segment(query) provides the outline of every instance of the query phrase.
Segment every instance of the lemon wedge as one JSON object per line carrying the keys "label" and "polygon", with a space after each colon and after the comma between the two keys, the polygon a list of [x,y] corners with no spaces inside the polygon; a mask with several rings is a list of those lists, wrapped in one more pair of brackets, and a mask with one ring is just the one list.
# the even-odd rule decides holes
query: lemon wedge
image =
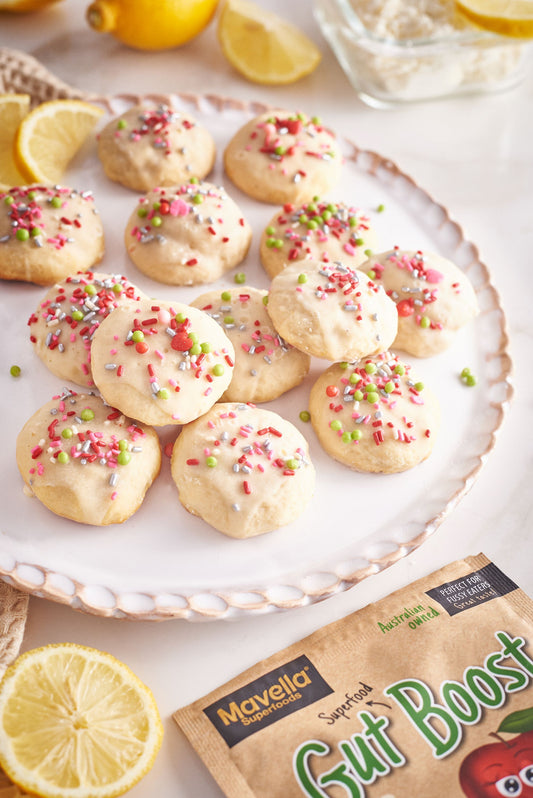
{"label": "lemon wedge", "polygon": [[14,143],[14,157],[18,168],[27,182],[47,182],[54,183],[60,181],[69,163],[84,143],[104,111],[95,105],[83,101],[66,99],[45,102],[38,106],[25,117],[19,126]]}
{"label": "lemon wedge", "polygon": [[219,18],[217,33],[222,50],[225,56],[235,69],[250,81],[261,84],[276,85],[292,83],[309,74],[316,68],[321,59],[321,52],[311,40],[299,29],[281,17],[262,8],[249,0],[226,0]]}
{"label": "lemon wedge", "polygon": [[13,155],[13,144],[17,130],[23,118],[28,114],[30,106],[30,96],[26,94],[1,94],[0,99],[0,185],[11,186],[23,184],[25,180],[16,166]]}
{"label": "lemon wedge", "polygon": [[518,38],[533,38],[533,0],[457,0],[456,4],[459,10],[471,21],[483,29],[503,35]]}
{"label": "lemon wedge", "polygon": [[127,666],[107,653],[75,644],[54,644],[31,650],[22,655],[8,668],[0,685],[0,764],[9,777],[25,791],[47,798],[112,798],[126,792],[145,775],[153,764],[162,740],[162,724],[152,693]]}

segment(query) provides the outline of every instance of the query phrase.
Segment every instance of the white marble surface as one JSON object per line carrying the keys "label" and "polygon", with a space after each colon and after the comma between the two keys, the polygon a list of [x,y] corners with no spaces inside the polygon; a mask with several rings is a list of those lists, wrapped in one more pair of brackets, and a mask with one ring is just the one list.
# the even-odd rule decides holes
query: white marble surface
{"label": "white marble surface", "polygon": [[96,35],[85,25],[83,0],[69,0],[33,16],[0,16],[0,44],[31,53],[60,78],[83,89],[101,93],[171,91],[215,92],[248,100],[255,99],[321,114],[330,125],[362,146],[387,155],[449,209],[481,251],[501,296],[509,327],[516,394],[493,451],[471,490],[423,547],[380,574],[320,604],[276,615],[241,619],[233,622],[191,623],[175,620],[159,623],[110,620],[77,613],[66,607],[31,597],[24,649],[52,642],[73,641],[107,650],[127,663],[154,691],[167,733],[153,771],[129,793],[132,797],[219,798],[222,794],[171,720],[172,711],[204,694],[257,661],[326,624],[462,556],[483,551],[528,592],[533,595],[531,456],[531,339],[533,327],[530,305],[533,295],[531,256],[533,249],[533,148],[530,141],[533,118],[533,73],[517,89],[498,95],[457,99],[389,110],[371,110],[357,99],[314,22],[309,0],[265,0],[264,5],[284,13],[309,33],[324,51],[323,63],[314,75],[290,87],[274,88],[254,86],[238,76],[224,60],[217,45],[213,26],[194,42],[179,50],[150,54],[127,49],[109,37]]}

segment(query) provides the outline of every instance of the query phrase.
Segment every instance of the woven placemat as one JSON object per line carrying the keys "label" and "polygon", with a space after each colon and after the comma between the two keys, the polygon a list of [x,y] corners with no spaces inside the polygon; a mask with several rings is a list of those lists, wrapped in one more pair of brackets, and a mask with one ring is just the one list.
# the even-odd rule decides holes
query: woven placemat
{"label": "woven placemat", "polygon": [[[6,668],[16,659],[22,642],[27,615],[29,596],[12,587],[5,582],[0,581],[0,679],[4,674]],[[19,798],[28,794],[23,792],[9,780],[0,767],[0,798]]]}

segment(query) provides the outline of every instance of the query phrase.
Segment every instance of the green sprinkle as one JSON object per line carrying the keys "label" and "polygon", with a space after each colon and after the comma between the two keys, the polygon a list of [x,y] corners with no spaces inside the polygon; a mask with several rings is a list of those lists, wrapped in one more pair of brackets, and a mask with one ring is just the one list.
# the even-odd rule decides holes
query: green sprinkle
{"label": "green sprinkle", "polygon": [[330,428],[335,431],[339,431],[341,429],[342,425],[340,421],[338,420],[332,420],[330,423]]}
{"label": "green sprinkle", "polygon": [[365,393],[376,393],[378,389],[377,388],[373,383],[366,383],[368,384],[364,385],[364,389]]}
{"label": "green sprinkle", "polygon": [[286,461],[286,467],[291,470],[295,470],[299,468],[299,460],[296,458],[291,458]]}
{"label": "green sprinkle", "polygon": [[31,236],[35,238],[36,237],[40,235],[42,231],[41,230],[39,227],[33,227],[30,232]]}
{"label": "green sprinkle", "polygon": [[52,207],[56,208],[60,208],[62,205],[62,201],[60,197],[56,196],[52,197],[51,202]]}
{"label": "green sprinkle", "polygon": [[356,245],[361,246],[365,244],[364,239],[359,237],[360,238],[356,238],[355,241]]}
{"label": "green sprinkle", "polygon": [[213,468],[217,466],[217,461],[216,457],[212,456],[208,456],[205,461],[207,466],[211,468]]}
{"label": "green sprinkle", "polygon": [[350,375],[349,382],[352,384],[356,384],[361,379],[359,375],[355,372],[354,372]]}
{"label": "green sprinkle", "polygon": [[426,329],[430,326],[430,321],[429,317],[425,316],[422,316],[420,320],[420,324],[421,328]]}
{"label": "green sprinkle", "polygon": [[231,300],[232,296],[230,291],[223,291],[221,294],[221,299],[226,302]]}
{"label": "green sprinkle", "polygon": [[142,342],[144,339],[144,332],[140,330],[135,330],[132,334],[132,339],[135,343]]}
{"label": "green sprinkle", "polygon": [[472,387],[476,385],[477,381],[475,376],[471,374],[468,374],[465,380],[467,386]]}
{"label": "green sprinkle", "polygon": [[156,211],[160,209],[161,205],[160,202],[156,201],[154,202],[153,203],[152,208]]}
{"label": "green sprinkle", "polygon": [[181,324],[181,323],[185,322],[187,318],[185,314],[181,312],[177,314],[176,313],[175,320],[176,322]]}
{"label": "green sprinkle", "polygon": [[121,465],[126,465],[130,463],[131,457],[130,453],[127,451],[121,451],[118,456],[117,458],[117,462]]}
{"label": "green sprinkle", "polygon": [[20,241],[25,241],[29,239],[30,235],[28,230],[24,228],[19,228],[16,233],[16,238]]}
{"label": "green sprinkle", "polygon": [[73,436],[73,432],[71,428],[67,427],[62,431],[61,436],[65,439],[69,439]]}
{"label": "green sprinkle", "polygon": [[309,217],[304,213],[302,213],[299,217],[299,222],[304,224],[307,223]]}
{"label": "green sprinkle", "polygon": [[326,209],[322,212],[321,217],[324,222],[327,222],[332,216],[332,212]]}
{"label": "green sprinkle", "polygon": [[384,385],[384,389],[386,393],[390,393],[394,390],[395,386],[395,385],[393,381],[389,381]]}
{"label": "green sprinkle", "polygon": [[349,364],[348,362],[341,362],[338,364],[340,369],[345,370],[348,368]]}
{"label": "green sprinkle", "polygon": [[300,273],[298,276],[298,283],[301,284],[305,284],[308,280],[308,278],[306,274],[304,273]]}
{"label": "green sprinkle", "polygon": [[310,413],[306,410],[302,410],[299,414],[299,416],[300,420],[306,423],[310,421],[311,417]]}
{"label": "green sprinkle", "polygon": [[316,206],[313,201],[312,203],[308,203],[306,207],[306,210],[311,213],[316,213]]}
{"label": "green sprinkle", "polygon": [[374,363],[370,362],[365,364],[365,372],[368,374],[372,374],[376,372],[377,371],[377,367]]}
{"label": "green sprinkle", "polygon": [[381,204],[378,205],[376,210],[377,210],[378,213],[382,213],[385,209],[385,205],[381,203]]}
{"label": "green sprinkle", "polygon": [[146,217],[148,214],[148,210],[146,206],[143,205],[139,207],[137,211],[137,215],[142,218]]}
{"label": "green sprinkle", "polygon": [[367,258],[370,258],[372,255],[373,254],[371,249],[366,249],[365,248],[364,253]]}
{"label": "green sprinkle", "polygon": [[264,295],[262,299],[262,302],[265,306],[268,305],[268,295]]}
{"label": "green sprinkle", "polygon": [[268,237],[270,238],[267,238],[265,243],[268,248],[272,248],[275,247],[276,243],[276,239],[272,237]]}
{"label": "green sprinkle", "polygon": [[379,401],[379,397],[377,393],[368,393],[366,397],[367,401],[371,404],[375,404]]}
{"label": "green sprinkle", "polygon": [[206,354],[210,353],[212,351],[212,347],[210,343],[208,342],[203,342],[205,343],[201,343],[201,351]]}
{"label": "green sprinkle", "polygon": [[274,235],[276,231],[275,227],[274,227],[270,225],[270,226],[267,227],[265,232],[268,236],[272,236]]}
{"label": "green sprinkle", "polygon": [[213,366],[212,373],[213,375],[218,377],[223,375],[225,370],[223,364],[218,363]]}
{"label": "green sprinkle", "polygon": [[192,199],[193,204],[198,205],[202,203],[203,202],[203,198],[201,194],[197,194],[193,196]]}
{"label": "green sprinkle", "polygon": [[198,343],[198,334],[194,332],[189,332],[188,335],[189,338],[193,343],[194,344]]}
{"label": "green sprinkle", "polygon": [[119,119],[117,124],[117,128],[120,130],[122,130],[126,128],[127,127],[127,123],[125,119]]}
{"label": "green sprinkle", "polygon": [[348,223],[350,227],[355,227],[358,225],[358,221],[357,217],[353,216],[349,218]]}
{"label": "green sprinkle", "polygon": [[128,447],[128,442],[126,439],[123,439],[119,440],[118,445],[120,451],[127,451]]}
{"label": "green sprinkle", "polygon": [[36,198],[37,194],[37,192],[35,191],[29,191],[27,197],[28,195],[28,199],[33,200]]}
{"label": "green sprinkle", "polygon": [[61,451],[58,455],[57,460],[59,463],[64,464],[68,463],[70,459],[68,453],[63,451]]}
{"label": "green sprinkle", "polygon": [[330,203],[329,205],[328,203],[326,210],[331,213],[333,214],[334,213],[337,211],[337,207],[335,205]]}
{"label": "green sprinkle", "polygon": [[151,223],[154,227],[158,227],[161,226],[162,222],[162,218],[159,216],[155,216],[151,218]]}
{"label": "green sprinkle", "polygon": [[82,320],[84,315],[82,311],[78,310],[74,310],[71,315],[73,320],[78,321]]}
{"label": "green sprinkle", "polygon": [[112,289],[115,294],[119,295],[122,293],[123,289],[122,285],[118,284],[115,284]]}
{"label": "green sprinkle", "polygon": [[84,290],[85,293],[92,296],[96,295],[97,291],[97,288],[93,285],[95,284],[87,284],[89,285],[85,285]]}
{"label": "green sprinkle", "polygon": [[313,116],[311,120],[314,125],[319,125],[321,122],[321,118],[317,116]]}
{"label": "green sprinkle", "polygon": [[424,388],[425,387],[423,382],[418,382],[414,384],[414,387],[417,392],[421,392]]}
{"label": "green sprinkle", "polygon": [[95,415],[93,410],[89,408],[84,408],[81,412],[80,416],[83,421],[88,421],[93,420]]}
{"label": "green sprinkle", "polygon": [[15,365],[11,366],[10,371],[11,376],[15,377],[19,377],[21,373],[21,369],[18,365]]}
{"label": "green sprinkle", "polygon": [[318,227],[319,226],[317,221],[313,219],[310,219],[307,223],[307,229],[314,230],[312,229],[317,229]]}
{"label": "green sprinkle", "polygon": [[460,376],[462,377],[460,378],[465,378],[471,374],[471,370],[467,367],[464,367],[462,371]]}
{"label": "green sprinkle", "polygon": [[354,401],[358,401],[358,402],[363,400],[364,396],[363,392],[359,390],[356,390],[354,393]]}
{"label": "green sprinkle", "polygon": [[202,350],[201,345],[198,343],[194,343],[192,347],[191,347],[189,351],[192,356],[196,356],[200,354],[201,354]]}
{"label": "green sprinkle", "polygon": [[241,272],[235,274],[234,278],[234,282],[237,284],[244,284],[246,281],[246,277],[245,273]]}
{"label": "green sprinkle", "polygon": [[169,390],[165,388],[161,388],[158,392],[157,394],[158,398],[165,400],[167,400],[170,398],[170,394]]}
{"label": "green sprinkle", "polygon": [[198,178],[196,177],[191,177],[189,182],[192,184],[198,184],[200,182]]}
{"label": "green sprinkle", "polygon": [[376,277],[376,272],[372,269],[367,272],[367,276],[372,280],[374,280]]}
{"label": "green sprinkle", "polygon": [[314,195],[312,199],[313,203],[316,203],[320,201],[320,199],[319,195]]}
{"label": "green sprinkle", "polygon": [[352,440],[360,440],[362,436],[362,432],[358,429],[351,431],[351,436]]}
{"label": "green sprinkle", "polygon": [[225,325],[230,325],[234,324],[234,317],[230,315],[226,316],[225,316],[223,320]]}
{"label": "green sprinkle", "polygon": [[348,443],[351,442],[351,434],[347,431],[342,434],[341,438],[344,443]]}
{"label": "green sprinkle", "polygon": [[281,239],[275,239],[274,248],[278,249],[282,249],[284,245],[284,241]]}
{"label": "green sprinkle", "polygon": [[285,154],[286,150],[286,148],[280,145],[278,146],[276,146],[274,150],[275,155],[279,156],[283,156]]}
{"label": "green sprinkle", "polygon": [[4,202],[6,205],[10,205],[14,203],[14,198],[11,196],[9,195],[5,197]]}
{"label": "green sprinkle", "polygon": [[395,367],[394,371],[396,374],[401,376],[405,374],[405,368],[403,365],[399,364],[398,363]]}

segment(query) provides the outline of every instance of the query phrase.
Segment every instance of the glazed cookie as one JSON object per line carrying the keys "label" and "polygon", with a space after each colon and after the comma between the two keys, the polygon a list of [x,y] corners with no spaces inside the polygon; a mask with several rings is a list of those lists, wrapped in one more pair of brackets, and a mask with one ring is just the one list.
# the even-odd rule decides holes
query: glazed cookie
{"label": "glazed cookie", "polygon": [[80,192],[63,186],[46,187],[38,185],[12,188],[0,194],[0,278],[10,280],[20,280],[47,286],[77,271],[85,271],[101,260],[104,250],[104,238],[101,220],[95,207],[91,191]]}
{"label": "glazed cookie", "polygon": [[178,302],[170,303],[142,298],[138,303],[129,303],[119,306],[101,324],[94,334],[91,351],[93,379],[105,400],[125,413],[145,423],[160,426],[170,424],[185,424],[206,412],[220,397],[229,385],[233,374],[234,352],[232,344],[217,323],[200,310]]}
{"label": "glazed cookie", "polygon": [[396,246],[394,249],[371,257],[361,268],[377,282],[381,283],[396,304],[398,315],[398,333],[393,346],[419,357],[427,357],[440,353],[450,346],[457,331],[477,315],[479,311],[476,295],[468,278],[454,263],[436,254],[401,250]]}
{"label": "glazed cookie", "polygon": [[215,158],[215,145],[211,134],[191,116],[171,108],[164,104],[158,105],[135,106],[113,120],[103,129],[98,138],[98,154],[107,177],[127,187],[141,192],[148,191],[157,186],[171,186],[194,177],[203,178],[211,171]]}
{"label": "glazed cookie", "polygon": [[275,413],[245,404],[218,403],[205,415],[183,429],[174,446],[171,462],[172,476],[178,488],[180,501],[189,512],[199,516],[216,529],[231,537],[246,538],[265,533],[292,522],[303,512],[313,493],[315,481],[315,470],[310,460],[307,441],[292,424]]}
{"label": "glazed cookie", "polygon": [[396,336],[397,328],[397,312],[394,304],[386,295],[382,287],[377,285],[362,272],[350,268],[339,262],[328,264],[313,260],[296,262],[289,265],[273,279],[269,293],[267,309],[276,329],[283,338],[297,348],[314,356],[334,361],[341,360],[353,360],[387,350]]}
{"label": "glazed cookie", "polygon": [[28,421],[18,435],[16,447],[17,466],[31,493],[55,514],[82,523],[100,526],[123,522],[137,510],[160,469],[161,455],[158,436],[153,429],[140,425],[105,403],[95,394],[78,394],[67,390],[40,408]]}
{"label": "glazed cookie", "polygon": [[30,339],[37,354],[49,369],[53,373],[62,379],[69,380],[84,386],[94,386],[91,370],[91,343],[96,330],[104,319],[123,301],[137,301],[144,295],[123,276],[89,272],[71,275],[51,288],[29,319]]}
{"label": "glazed cookie", "polygon": [[249,287],[244,286],[221,291],[216,290],[203,294],[190,304],[199,308],[217,321],[233,344],[235,351],[235,366],[232,381],[222,397],[222,401],[235,402],[265,402],[275,399],[301,382],[309,371],[310,357],[286,343],[275,330],[263,302],[268,292]]}
{"label": "glazed cookie", "polygon": [[311,390],[309,406],[312,425],[323,448],[333,458],[357,471],[392,473],[407,470],[427,458],[431,452],[440,426],[440,409],[435,395],[411,374],[410,366],[403,363],[394,355],[387,352],[355,364],[337,363],[330,366],[318,379]]}
{"label": "glazed cookie", "polygon": [[166,189],[155,189],[140,199],[128,222],[125,234],[125,242],[129,256],[140,271],[159,282],[176,285],[189,285],[214,281],[243,260],[248,252],[252,235],[251,228],[238,207],[222,188],[206,182],[192,182]]}
{"label": "glazed cookie", "polygon": [[318,118],[284,111],[264,113],[245,124],[232,138],[224,152],[224,164],[227,175],[238,188],[253,198],[267,203],[282,204],[287,202],[302,203],[327,192],[339,181],[342,159],[336,136],[323,125]]}
{"label": "glazed cookie", "polygon": [[318,260],[328,263],[338,260],[355,269],[371,255],[377,244],[377,237],[368,217],[359,209],[340,203],[334,203],[316,199],[298,206],[288,203],[274,215],[262,234],[260,245],[260,255],[262,263],[269,276],[273,278],[290,262],[307,259]]}

